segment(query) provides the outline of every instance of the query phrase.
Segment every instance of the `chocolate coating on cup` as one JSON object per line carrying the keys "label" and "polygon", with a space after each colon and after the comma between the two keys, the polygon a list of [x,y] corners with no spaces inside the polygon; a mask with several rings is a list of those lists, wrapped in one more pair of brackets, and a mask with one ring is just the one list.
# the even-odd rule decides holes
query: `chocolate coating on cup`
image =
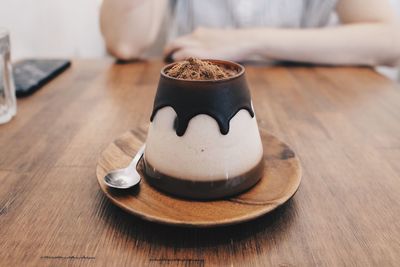
{"label": "chocolate coating on cup", "polygon": [[229,177],[228,179],[224,179],[209,181],[190,180],[182,178],[172,177],[159,172],[152,166],[148,162],[144,161],[144,175],[149,184],[162,191],[180,197],[192,199],[201,199],[206,200],[215,199],[223,197],[227,197],[238,194],[247,190],[254,186],[263,176],[264,170],[264,159],[262,158],[260,162],[254,167],[248,171],[236,177]]}
{"label": "chocolate coating on cup", "polygon": [[191,119],[197,115],[202,114],[208,115],[215,119],[219,126],[221,134],[226,135],[229,131],[230,121],[240,109],[246,109],[253,118],[254,112],[252,107],[250,95],[244,75],[244,68],[238,64],[232,62],[213,60],[208,60],[216,64],[224,65],[228,68],[233,68],[237,71],[237,75],[225,79],[217,80],[186,80],[170,77],[165,74],[165,70],[172,67],[173,64],[168,65],[162,69],[157,92],[154,102],[153,109],[150,120],[152,121],[159,110],[167,106],[173,107],[177,115],[174,125],[175,132],[179,136],[184,135]]}

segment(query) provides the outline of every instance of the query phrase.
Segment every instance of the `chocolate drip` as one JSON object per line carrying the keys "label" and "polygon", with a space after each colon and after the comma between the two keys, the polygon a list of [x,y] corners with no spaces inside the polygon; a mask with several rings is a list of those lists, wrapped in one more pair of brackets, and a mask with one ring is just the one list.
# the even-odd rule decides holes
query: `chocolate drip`
{"label": "chocolate drip", "polygon": [[152,121],[159,109],[169,106],[173,108],[177,115],[174,124],[175,131],[178,136],[184,135],[191,119],[197,115],[202,114],[208,115],[215,119],[219,126],[221,134],[226,135],[229,131],[230,120],[234,117],[236,113],[242,109],[246,109],[253,118],[254,114],[252,107],[250,94],[243,73],[239,76],[224,80],[210,81],[198,81],[174,79],[162,74],[159,83],[150,120]]}

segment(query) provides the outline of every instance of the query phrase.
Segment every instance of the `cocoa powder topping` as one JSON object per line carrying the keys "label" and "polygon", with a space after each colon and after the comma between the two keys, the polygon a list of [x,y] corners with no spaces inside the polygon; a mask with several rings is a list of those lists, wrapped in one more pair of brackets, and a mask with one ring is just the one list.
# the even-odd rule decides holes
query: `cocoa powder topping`
{"label": "cocoa powder topping", "polygon": [[189,58],[186,60],[175,63],[170,69],[165,70],[165,74],[171,77],[176,78],[188,80],[215,80],[228,78],[235,75],[239,72],[234,69],[230,69],[222,65],[219,65],[210,61],[197,59],[198,58]]}

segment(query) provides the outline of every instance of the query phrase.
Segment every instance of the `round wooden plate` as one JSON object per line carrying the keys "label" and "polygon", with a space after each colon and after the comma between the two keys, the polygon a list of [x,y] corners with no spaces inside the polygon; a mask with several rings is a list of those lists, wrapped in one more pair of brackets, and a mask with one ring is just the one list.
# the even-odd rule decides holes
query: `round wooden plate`
{"label": "round wooden plate", "polygon": [[[116,190],[107,187],[103,181],[103,177],[111,170],[127,166],[145,140],[146,134],[143,130],[137,129],[125,133],[110,144],[103,152],[98,161],[96,173],[101,189],[112,202],[126,211],[146,220],[167,224],[194,227],[209,227],[233,224],[250,220],[270,212],[283,204],[291,198],[298,189],[301,179],[301,167],[298,159],[295,154],[286,144],[267,132],[261,131],[262,140],[264,146],[265,174],[261,181],[248,191],[239,195],[227,199],[208,201],[196,201],[177,198],[161,192],[150,186],[143,177],[139,185],[127,190]],[[138,166],[139,173],[144,168],[141,161]]]}

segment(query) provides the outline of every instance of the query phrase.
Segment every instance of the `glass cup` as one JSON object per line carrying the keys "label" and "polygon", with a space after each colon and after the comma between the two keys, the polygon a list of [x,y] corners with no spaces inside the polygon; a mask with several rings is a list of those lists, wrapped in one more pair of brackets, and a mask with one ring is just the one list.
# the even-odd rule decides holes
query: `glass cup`
{"label": "glass cup", "polygon": [[12,117],[16,115],[16,102],[15,87],[13,78],[12,73],[12,69],[10,55],[10,40],[8,31],[6,29],[0,28],[0,124],[6,123],[12,119]]}
{"label": "glass cup", "polygon": [[151,185],[160,190],[181,197],[195,199],[215,199],[237,194],[248,189],[257,183],[263,177],[263,149],[249,90],[246,83],[244,67],[233,62],[217,60],[209,60],[213,63],[235,71],[237,74],[229,78],[203,81],[178,79],[167,76],[166,72],[173,64],[165,66],[162,71],[155,100],[148,133],[144,158],[146,179]]}

